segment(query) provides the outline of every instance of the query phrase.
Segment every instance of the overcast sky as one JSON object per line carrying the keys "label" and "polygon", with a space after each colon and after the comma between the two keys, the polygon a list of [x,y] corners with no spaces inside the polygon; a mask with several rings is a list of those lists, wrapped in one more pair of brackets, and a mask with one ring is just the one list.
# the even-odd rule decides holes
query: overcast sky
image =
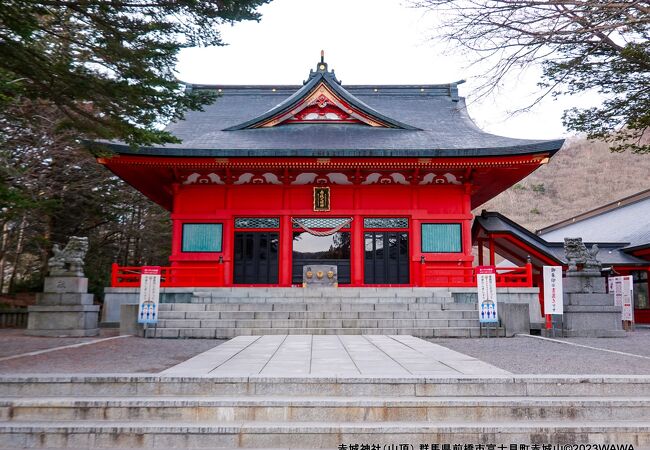
{"label": "overcast sky", "polygon": [[554,138],[568,135],[561,123],[561,112],[578,100],[570,97],[555,101],[550,98],[528,112],[512,116],[512,112],[529,104],[538,92],[538,74],[534,71],[510,79],[497,95],[481,101],[471,101],[472,88],[478,84],[482,68],[466,68],[470,62],[467,56],[445,54],[445,45],[431,40],[436,19],[434,14],[410,8],[398,0],[275,0],[259,9],[263,16],[260,22],[240,23],[223,28],[223,38],[229,45],[225,47],[188,49],[182,52],[178,67],[179,78],[187,82],[213,84],[301,84],[319,59],[321,49],[325,50],[325,58],[343,84],[435,84],[467,79],[467,83],[460,87],[461,95],[468,97],[469,111],[474,120],[486,131],[507,136],[525,138]]}

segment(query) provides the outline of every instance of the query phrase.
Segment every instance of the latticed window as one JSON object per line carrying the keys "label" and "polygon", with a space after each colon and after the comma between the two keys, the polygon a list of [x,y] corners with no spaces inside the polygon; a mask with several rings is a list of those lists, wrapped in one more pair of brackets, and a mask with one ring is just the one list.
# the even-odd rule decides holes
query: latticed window
{"label": "latticed window", "polygon": [[253,228],[266,229],[270,229],[279,228],[280,224],[279,218],[235,218],[235,227],[249,229]]}
{"label": "latticed window", "polygon": [[351,218],[335,218],[321,217],[319,218],[295,218],[293,227],[296,228],[324,228],[331,229],[339,227],[346,225],[350,222]]}
{"label": "latticed window", "polygon": [[364,218],[364,227],[367,229],[397,228],[408,228],[408,218]]}
{"label": "latticed window", "polygon": [[222,224],[210,223],[184,223],[182,231],[182,252],[218,252],[222,251]]}
{"label": "latticed window", "polygon": [[461,234],[461,225],[457,223],[449,224],[438,223],[434,224],[428,223],[422,225],[422,252],[441,253],[458,253],[462,251]]}

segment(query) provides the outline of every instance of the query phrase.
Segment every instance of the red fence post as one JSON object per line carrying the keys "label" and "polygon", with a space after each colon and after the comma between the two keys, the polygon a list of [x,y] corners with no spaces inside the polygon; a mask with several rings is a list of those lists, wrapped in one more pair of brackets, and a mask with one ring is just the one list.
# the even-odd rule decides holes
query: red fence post
{"label": "red fence post", "polygon": [[532,263],[528,262],[525,267],[526,267],[526,287],[533,287],[533,278]]}
{"label": "red fence post", "polygon": [[112,263],[111,270],[111,287],[117,287],[118,277],[118,273],[119,267],[117,263]]}

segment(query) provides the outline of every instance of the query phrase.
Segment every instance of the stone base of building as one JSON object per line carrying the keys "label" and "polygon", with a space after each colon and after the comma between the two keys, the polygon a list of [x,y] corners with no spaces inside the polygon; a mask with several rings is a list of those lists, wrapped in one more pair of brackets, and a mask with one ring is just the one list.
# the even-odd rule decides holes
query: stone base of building
{"label": "stone base of building", "polygon": [[[429,337],[479,337],[476,288],[369,287],[321,288],[316,289],[271,287],[229,287],[225,288],[161,288],[160,320],[157,331],[149,330],[147,335],[157,337],[228,338],[241,335],[263,334],[395,334],[408,332],[413,335]],[[500,318],[507,334],[528,333],[531,328],[539,329],[542,323],[538,288],[498,288]],[[138,288],[106,288],[103,322],[120,321],[122,334],[137,334],[136,321]]]}

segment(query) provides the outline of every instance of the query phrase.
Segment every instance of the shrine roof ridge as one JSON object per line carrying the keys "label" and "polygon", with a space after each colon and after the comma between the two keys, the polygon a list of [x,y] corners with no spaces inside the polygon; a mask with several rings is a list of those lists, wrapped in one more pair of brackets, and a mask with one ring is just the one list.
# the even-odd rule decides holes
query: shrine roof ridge
{"label": "shrine roof ridge", "polygon": [[548,140],[510,138],[488,133],[480,129],[469,116],[464,98],[458,95],[458,86],[464,80],[443,84],[374,85],[370,84],[343,86],[322,57],[303,85],[188,85],[188,89],[215,89],[219,95],[215,102],[204,107],[202,111],[188,111],[184,119],[167,125],[166,130],[181,140],[180,144],[147,147],[136,150],[120,142],[98,143],[123,154],[189,157],[475,157],[543,154],[550,157],[562,147],[564,139]]}
{"label": "shrine roof ridge", "polygon": [[[451,96],[450,90],[464,82],[464,80],[455,82],[436,84],[343,84],[340,85],[349,91],[362,91],[373,92],[377,88],[377,95],[385,95],[390,93],[404,95],[408,93],[420,95],[442,95]],[[187,89],[194,90],[227,90],[231,92],[238,91],[242,94],[251,94],[255,93],[271,95],[275,93],[292,92],[300,89],[305,85],[265,84],[207,84],[183,82]]]}

